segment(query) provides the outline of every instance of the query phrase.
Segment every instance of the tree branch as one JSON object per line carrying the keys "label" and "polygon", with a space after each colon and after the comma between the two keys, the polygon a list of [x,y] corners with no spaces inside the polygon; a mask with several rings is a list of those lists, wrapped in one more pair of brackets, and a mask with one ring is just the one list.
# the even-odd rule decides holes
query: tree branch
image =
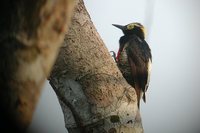
{"label": "tree branch", "polygon": [[113,133],[139,133],[143,132],[139,111],[137,107],[137,102],[135,90],[128,84],[121,74],[99,35],[96,30],[91,20],[82,0],[79,0],[78,4],[75,8],[75,12],[72,19],[72,24],[67,35],[66,36],[57,60],[50,77],[50,83],[55,91],[60,101],[60,103],[64,113],[66,127],[70,133],[84,133],[82,132],[102,133],[106,132]]}

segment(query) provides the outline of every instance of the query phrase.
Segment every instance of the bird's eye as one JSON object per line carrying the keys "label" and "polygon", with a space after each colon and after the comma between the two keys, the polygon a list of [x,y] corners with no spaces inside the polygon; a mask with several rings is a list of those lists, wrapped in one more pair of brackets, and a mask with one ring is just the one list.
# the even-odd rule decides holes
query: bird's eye
{"label": "bird's eye", "polygon": [[129,24],[128,26],[127,24],[127,29],[130,30],[132,30],[133,29],[135,25],[133,24]]}

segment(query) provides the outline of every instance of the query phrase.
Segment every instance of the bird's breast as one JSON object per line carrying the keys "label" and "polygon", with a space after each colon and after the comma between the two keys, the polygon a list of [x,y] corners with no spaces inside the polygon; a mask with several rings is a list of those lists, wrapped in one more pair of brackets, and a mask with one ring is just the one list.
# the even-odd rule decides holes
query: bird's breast
{"label": "bird's breast", "polygon": [[129,44],[125,44],[125,45],[123,49],[120,54],[118,61],[118,66],[120,70],[122,73],[123,74],[130,74],[131,69],[130,66],[128,59],[128,55],[127,54],[126,49],[128,45]]}

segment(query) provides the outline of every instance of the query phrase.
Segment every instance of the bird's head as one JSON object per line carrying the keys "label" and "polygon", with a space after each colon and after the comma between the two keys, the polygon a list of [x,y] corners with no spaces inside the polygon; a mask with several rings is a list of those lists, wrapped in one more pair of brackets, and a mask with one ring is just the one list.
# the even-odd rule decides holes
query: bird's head
{"label": "bird's head", "polygon": [[115,24],[112,25],[122,30],[125,36],[126,35],[136,35],[142,39],[146,38],[145,37],[145,33],[146,34],[144,26],[137,22],[133,23],[131,23],[124,26]]}

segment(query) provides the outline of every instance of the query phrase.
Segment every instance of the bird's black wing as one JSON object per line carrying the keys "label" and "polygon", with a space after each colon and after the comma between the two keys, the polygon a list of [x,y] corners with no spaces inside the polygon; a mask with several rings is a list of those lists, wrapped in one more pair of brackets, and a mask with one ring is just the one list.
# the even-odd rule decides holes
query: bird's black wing
{"label": "bird's black wing", "polygon": [[[149,82],[149,78],[151,66],[151,51],[146,41],[139,39],[141,38],[135,37],[128,42],[129,44],[126,50],[127,50],[128,57],[129,63],[130,64],[133,77],[136,83],[136,86],[140,88],[143,93],[145,94],[146,91],[148,87]],[[143,97],[144,102],[145,100],[145,96],[144,94]]]}

